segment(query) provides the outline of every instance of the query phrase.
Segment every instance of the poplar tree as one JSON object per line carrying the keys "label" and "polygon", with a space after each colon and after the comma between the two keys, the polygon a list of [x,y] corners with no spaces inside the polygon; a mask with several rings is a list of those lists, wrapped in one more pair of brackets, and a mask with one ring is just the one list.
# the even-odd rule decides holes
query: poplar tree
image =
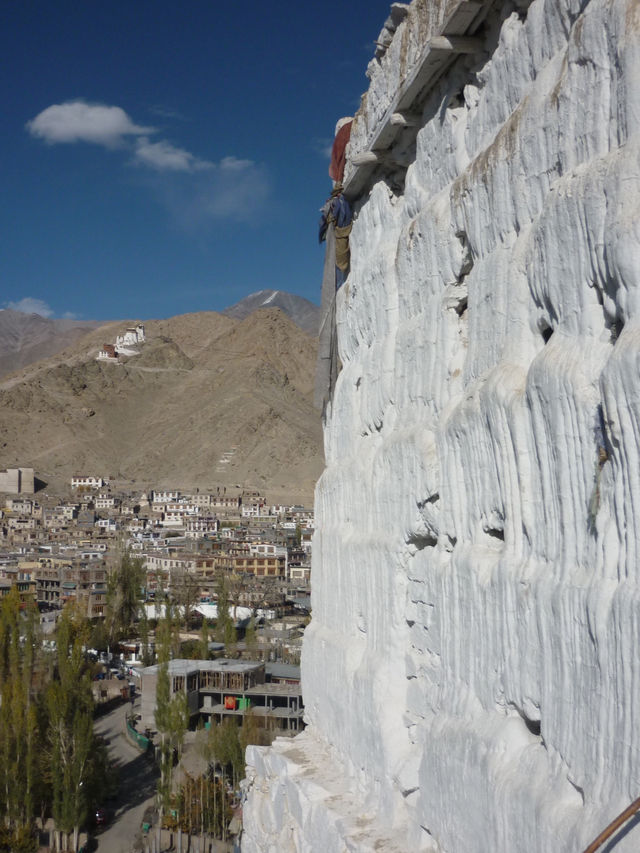
{"label": "poplar tree", "polygon": [[140,652],[142,665],[145,667],[152,665],[154,656],[150,645],[149,636],[149,622],[146,613],[146,609],[143,607],[141,611],[140,624]]}
{"label": "poplar tree", "polygon": [[217,641],[225,644],[225,646],[232,645],[236,639],[236,634],[233,620],[230,614],[230,604],[227,584],[224,575],[220,574],[218,579],[217,590],[217,618],[215,634]]}
{"label": "poplar tree", "polygon": [[93,702],[90,683],[82,648],[88,637],[88,622],[74,618],[70,607],[66,607],[57,626],[55,666],[45,667],[39,641],[38,614],[35,606],[21,603],[18,591],[14,586],[0,604],[0,852],[29,853],[37,850],[34,815],[51,813],[56,823],[58,848],[60,843],[59,831],[74,832],[73,849],[77,848],[78,833],[87,816],[87,808],[107,774],[108,759],[105,748],[100,746],[93,732]]}
{"label": "poplar tree", "polygon": [[135,622],[138,618],[141,604],[141,592],[145,577],[145,572],[142,558],[132,557],[130,551],[126,550],[121,555],[118,565],[109,575],[107,589],[107,607],[106,620],[111,642],[120,639],[133,631]]}
{"label": "poplar tree", "polygon": [[10,850],[30,851],[34,848],[33,822],[35,814],[38,784],[37,765],[40,737],[33,687],[35,658],[37,639],[37,613],[33,605],[27,606],[23,612],[18,590],[14,586],[3,600],[0,609],[0,813],[4,819],[4,833]]}
{"label": "poplar tree", "polygon": [[[174,629],[171,605],[167,601],[164,618],[159,622],[156,634],[159,665],[156,686],[155,724],[160,736],[160,778],[158,782],[158,794],[160,817],[158,825],[159,834],[164,808],[169,804],[172,792],[174,750],[180,752],[189,721],[186,691],[178,691],[171,697],[171,685],[169,671],[169,665]],[[158,834],[158,846],[161,841]]]}
{"label": "poplar tree", "polygon": [[200,635],[200,659],[205,660],[209,660],[209,626],[207,620],[203,616],[203,620]]}
{"label": "poplar tree", "polygon": [[257,637],[255,616],[252,614],[246,627],[245,632],[245,645],[247,653],[250,657],[254,657],[257,651]]}
{"label": "poplar tree", "polygon": [[86,670],[82,651],[83,637],[77,624],[73,624],[69,609],[65,608],[59,621],[56,635],[57,651],[57,677],[47,686],[46,697],[53,816],[57,829],[69,833],[73,831],[73,850],[77,849],[78,832],[88,816],[89,796],[96,768],[95,759],[99,753],[96,749],[96,740],[93,730],[93,701],[89,676]]}

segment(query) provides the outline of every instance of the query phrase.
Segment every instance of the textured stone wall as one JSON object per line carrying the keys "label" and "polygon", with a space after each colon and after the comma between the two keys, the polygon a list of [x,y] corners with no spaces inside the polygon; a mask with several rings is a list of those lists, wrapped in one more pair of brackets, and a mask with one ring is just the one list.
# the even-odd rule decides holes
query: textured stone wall
{"label": "textured stone wall", "polygon": [[[459,58],[435,84],[420,107],[422,120],[406,175],[389,164],[360,203],[352,234],[352,269],[337,301],[342,368],[325,428],[326,469],[317,487],[313,571],[313,618],[303,645],[303,682],[309,728],[302,736],[268,750],[251,749],[243,851],[431,850],[446,853],[581,851],[640,791],[640,57],[640,5],[634,0],[533,0],[532,4],[495,2],[483,27],[484,53]],[[354,126],[351,155],[365,150],[421,50],[453,3],[415,1],[384,58],[370,67],[371,83]],[[616,853],[640,850],[639,826],[615,847]]]}

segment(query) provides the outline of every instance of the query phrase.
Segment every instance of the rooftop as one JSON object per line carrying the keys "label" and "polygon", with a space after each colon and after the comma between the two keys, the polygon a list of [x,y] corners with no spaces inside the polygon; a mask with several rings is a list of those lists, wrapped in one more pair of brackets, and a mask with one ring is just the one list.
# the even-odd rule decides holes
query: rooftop
{"label": "rooftop", "polygon": [[[168,670],[170,675],[187,675],[193,673],[204,671],[245,673],[254,671],[264,666],[262,662],[248,661],[241,661],[225,659],[211,660],[199,660],[175,659],[168,662]],[[150,675],[157,674],[160,664],[141,669],[142,675]]]}

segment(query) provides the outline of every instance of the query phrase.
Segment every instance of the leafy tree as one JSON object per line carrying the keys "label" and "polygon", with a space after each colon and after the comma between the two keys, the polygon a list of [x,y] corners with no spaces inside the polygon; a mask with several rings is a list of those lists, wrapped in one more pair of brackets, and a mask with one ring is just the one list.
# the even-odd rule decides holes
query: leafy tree
{"label": "leafy tree", "polygon": [[239,741],[242,755],[244,760],[246,749],[248,745],[259,745],[261,742],[261,730],[258,724],[258,721],[252,709],[248,709],[244,716],[242,726],[239,733]]}
{"label": "leafy tree", "polygon": [[200,635],[200,659],[205,660],[209,660],[209,626],[205,617],[203,620]]}
{"label": "leafy tree", "polygon": [[0,609],[0,813],[4,818],[5,828],[15,848],[29,849],[34,817],[41,787],[39,783],[37,767],[41,736],[35,699],[34,680],[37,647],[37,612],[33,604],[23,610],[18,591],[15,585],[3,600]]}
{"label": "leafy tree", "polygon": [[245,629],[245,638],[244,636],[246,650],[249,656],[254,657],[257,651],[257,638],[255,617],[253,613]]}
{"label": "leafy tree", "polygon": [[159,622],[156,634],[159,665],[156,687],[155,725],[160,735],[160,778],[158,782],[158,797],[160,805],[160,819],[158,825],[159,833],[164,809],[170,805],[172,792],[174,752],[180,752],[189,721],[186,692],[178,691],[172,697],[169,669],[174,626],[171,606],[167,601],[164,618]]}
{"label": "leafy tree", "polygon": [[109,575],[107,589],[107,605],[106,622],[110,641],[114,642],[132,633],[135,621],[138,617],[141,604],[141,591],[145,578],[145,572],[142,558],[132,557],[129,551],[125,549],[117,566]]}
{"label": "leafy tree", "polygon": [[225,646],[232,645],[236,640],[236,634],[233,620],[230,613],[230,605],[228,588],[224,574],[220,573],[217,586],[217,618],[215,636],[217,641],[225,644]]}
{"label": "leafy tree", "polygon": [[200,593],[200,584],[198,578],[192,574],[186,571],[182,571],[179,575],[178,573],[173,580],[173,586],[177,603],[183,610],[183,621],[185,630],[189,630],[192,611],[198,601]]}
{"label": "leafy tree", "polygon": [[244,774],[244,754],[240,743],[239,728],[234,718],[226,718],[223,722],[211,728],[212,751],[216,761],[223,771],[223,776],[230,772],[235,788]]}
{"label": "leafy tree", "polygon": [[[180,826],[183,830],[193,834],[200,833],[203,842],[205,834],[218,838],[223,838],[232,815],[229,799],[221,780],[212,775],[203,775],[197,779],[185,773],[185,779],[175,799],[175,806],[178,813]],[[206,846],[201,843],[201,849]]]}
{"label": "leafy tree", "polygon": [[146,613],[146,609],[142,606],[139,627],[141,652],[141,661],[144,667],[153,665],[154,657],[149,638],[149,622]]}
{"label": "leafy tree", "polygon": [[69,606],[63,612],[56,631],[56,651],[50,664],[44,662],[38,632],[38,615],[35,607],[22,605],[18,592],[14,587],[0,604],[0,851],[30,853],[37,848],[34,829],[34,815],[52,813],[58,831],[74,832],[73,846],[76,850],[79,829],[86,819],[88,806],[108,774],[108,761],[106,751],[93,734],[93,702],[87,664],[82,650],[90,635],[89,623]]}
{"label": "leafy tree", "polygon": [[57,828],[67,833],[73,831],[73,848],[77,849],[78,832],[88,816],[89,794],[96,783],[95,778],[99,769],[96,765],[97,745],[93,729],[93,701],[89,676],[85,666],[82,648],[85,637],[81,626],[73,622],[71,612],[66,607],[59,621],[56,635],[57,651],[57,677],[46,687],[46,703],[53,816]]}
{"label": "leafy tree", "polygon": [[36,853],[38,846],[37,840],[34,833],[30,828],[25,826],[12,829],[6,826],[0,826],[0,853]]}
{"label": "leafy tree", "polygon": [[98,618],[93,621],[90,635],[89,644],[91,648],[101,651],[106,651],[109,644],[109,637],[106,628],[104,618]]}

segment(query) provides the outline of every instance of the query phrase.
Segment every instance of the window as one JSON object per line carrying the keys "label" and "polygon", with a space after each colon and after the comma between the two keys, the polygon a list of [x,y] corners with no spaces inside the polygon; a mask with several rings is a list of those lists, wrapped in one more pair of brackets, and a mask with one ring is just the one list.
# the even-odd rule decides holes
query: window
{"label": "window", "polygon": [[185,680],[184,676],[174,676],[173,681],[173,693],[180,692],[184,692]]}

